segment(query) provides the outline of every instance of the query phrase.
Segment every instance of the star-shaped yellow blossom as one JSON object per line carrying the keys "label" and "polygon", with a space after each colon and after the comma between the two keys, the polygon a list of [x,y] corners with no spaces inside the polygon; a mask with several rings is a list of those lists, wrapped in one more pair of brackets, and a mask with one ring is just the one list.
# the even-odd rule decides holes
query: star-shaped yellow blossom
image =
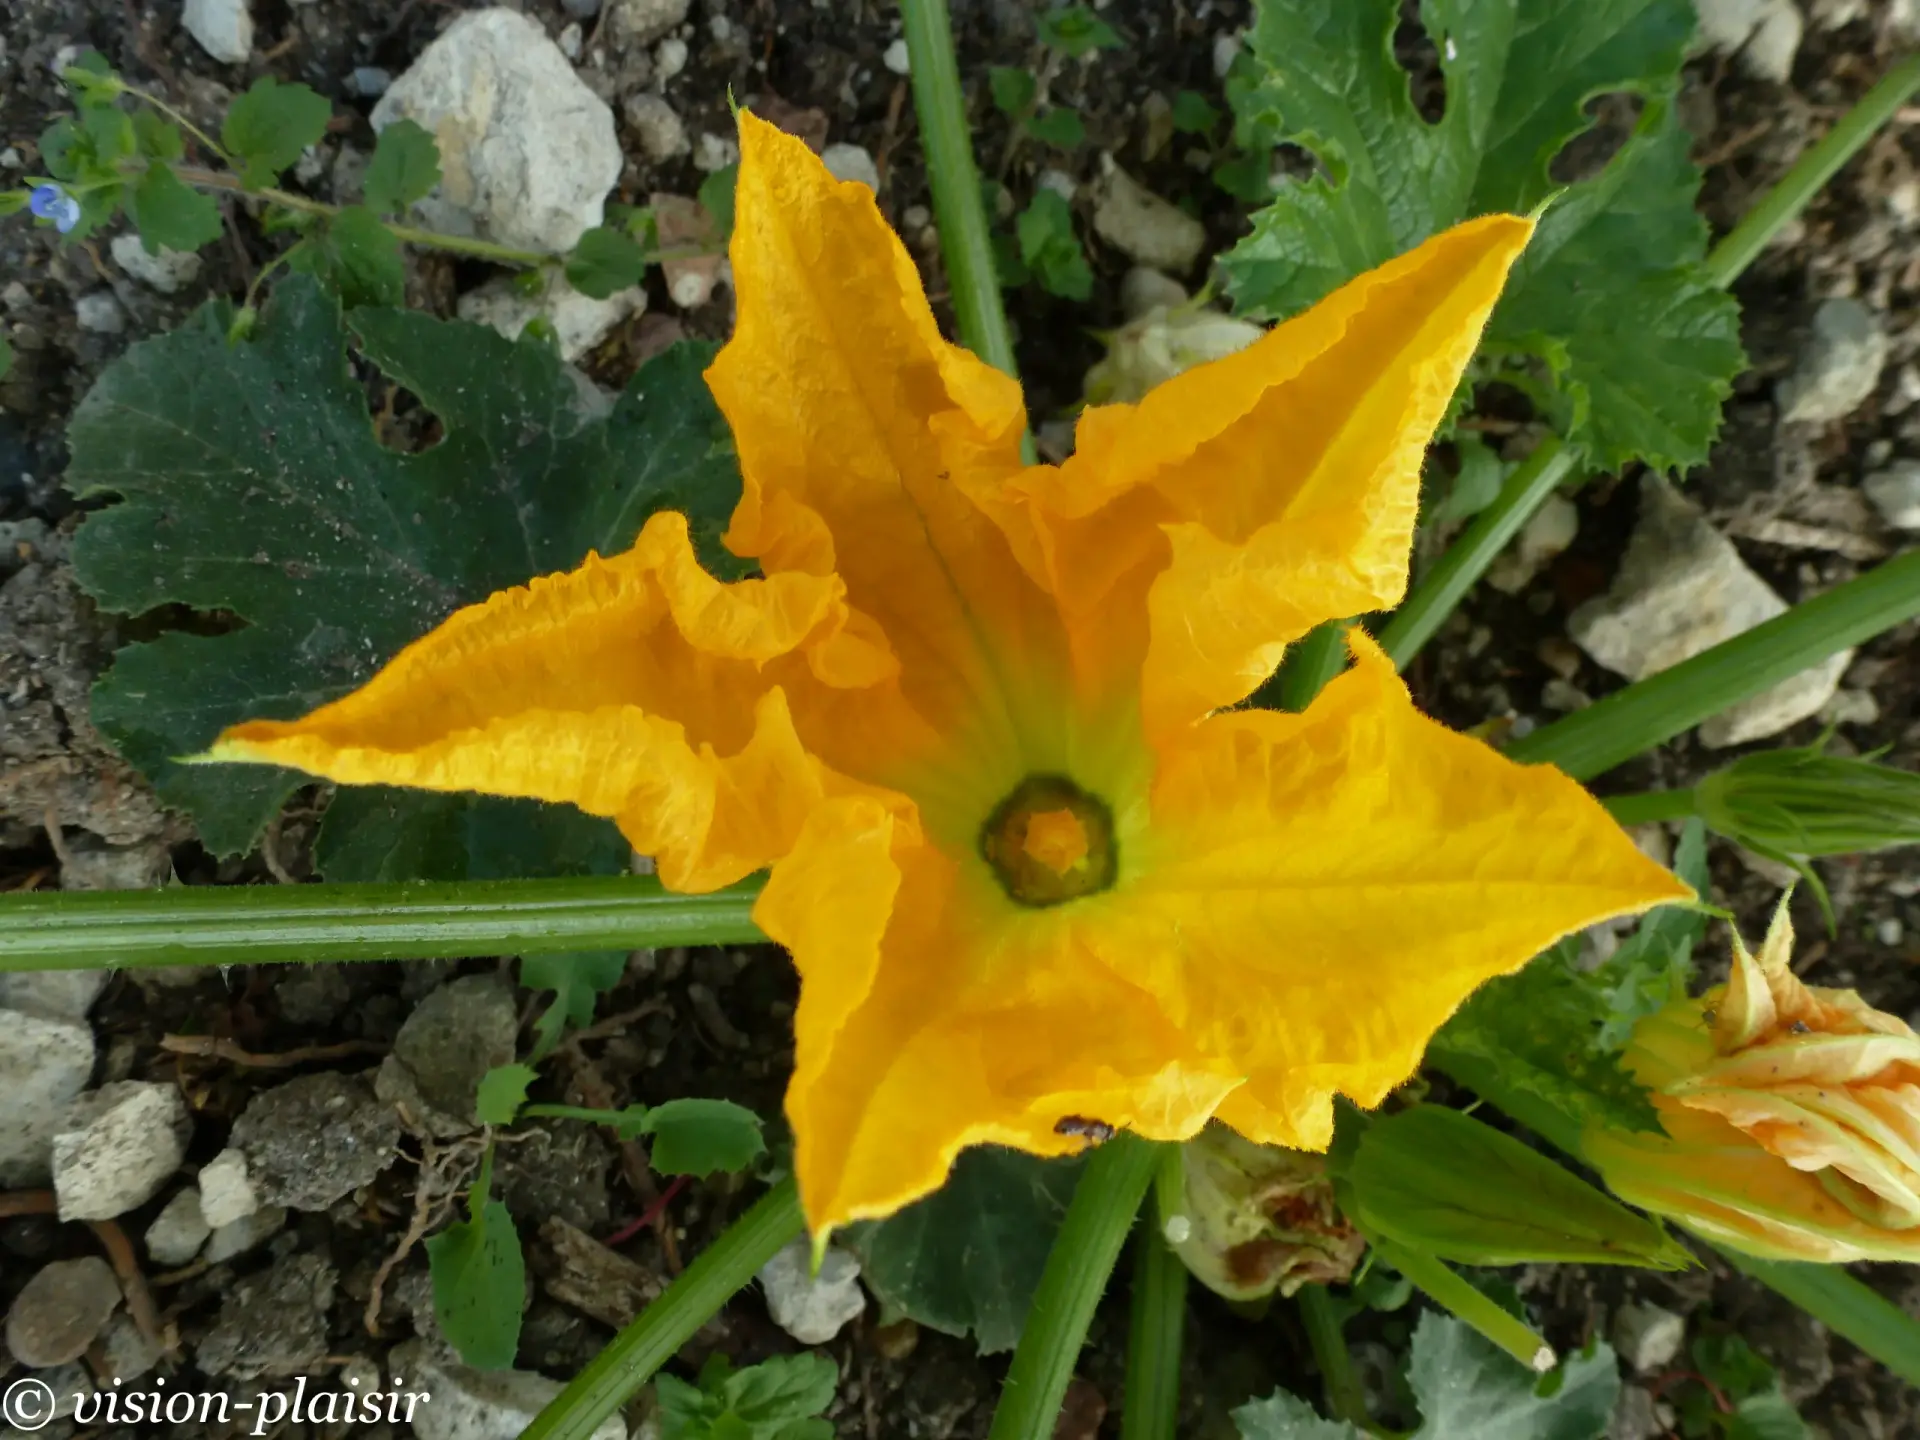
{"label": "star-shaped yellow blossom", "polygon": [[1050,1155],[1083,1147],[1091,1120],[1163,1140],[1189,1137],[1215,1115],[1253,1139],[1309,1149],[1328,1144],[1335,1093],[1372,1106],[1413,1071],[1430,1036],[1470,991],[1574,928],[1690,893],[1640,852],[1579,787],[1551,768],[1519,766],[1419,715],[1380,649],[1356,633],[1353,666],[1302,715],[1236,708],[1318,621],[1392,606],[1404,592],[1423,453],[1531,225],[1502,215],[1465,224],[1352,283],[1247,349],[1079,420],[1076,456],[1060,467],[1022,465],[1023,402],[1015,382],[940,337],[913,264],[862,185],[836,182],[801,143],[746,114],[731,253],[739,323],[707,377],[735,435],[745,487],[725,542],[765,577],[723,585],[696,564],[683,516],[654,515],[630,551],[501,594],[451,617],[355,693],[294,722],[252,721],[222,735],[211,758],[282,763],[337,780],[538,797],[613,818],[671,888],[703,891],[772,867],[754,916],[792,954],[802,979],[789,1110],[804,1208],[815,1232],[895,1209],[938,1186],[961,1147],[989,1141]]}

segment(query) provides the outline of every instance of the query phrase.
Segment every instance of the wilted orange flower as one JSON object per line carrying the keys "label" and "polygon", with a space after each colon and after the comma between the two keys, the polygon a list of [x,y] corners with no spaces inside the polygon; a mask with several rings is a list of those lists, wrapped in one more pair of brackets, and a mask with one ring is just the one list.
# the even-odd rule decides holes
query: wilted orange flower
{"label": "wilted orange flower", "polygon": [[1022,400],[1015,382],[940,337],[912,263],[863,185],[836,182],[802,144],[744,115],[732,256],[739,322],[707,378],[734,431],[745,487],[725,542],[765,577],[724,585],[699,568],[681,515],[656,514],[628,553],[535,581],[454,615],[355,693],[291,724],[256,720],[221,736],[210,758],[282,763],[330,778],[565,800],[614,819],[671,888],[706,891],[771,866],[755,919],[792,953],[803,981],[789,1101],[802,1201],[814,1231],[886,1213],[938,1186],[960,1147],[992,1141],[1047,1155],[1080,1148],[1094,1121],[1166,1140],[1190,1136],[1215,1114],[1251,1138],[1307,1149],[1326,1146],[1336,1092],[1372,1106],[1413,1070],[1430,1035],[1470,990],[1575,927],[1689,893],[1639,853],[1586,793],[1551,768],[1518,766],[1420,716],[1379,648],[1356,635],[1355,664],[1303,715],[1235,709],[1315,623],[1392,605],[1403,594],[1423,455],[1530,223],[1496,216],[1462,226],[1356,281],[1244,352],[1187,373],[1133,405],[1087,410],[1065,466],[1022,465]]}
{"label": "wilted orange flower", "polygon": [[1905,1022],[1868,1006],[1854,991],[1806,987],[1789,969],[1793,932],[1783,899],[1756,959],[1736,934],[1731,979],[1699,999],[1675,1002],[1638,1025],[1624,1063],[1651,1092],[1667,1137],[1592,1128],[1582,1148],[1620,1197],[1747,1253],[1769,1258],[1828,1262],[1920,1259],[1920,1037]]}

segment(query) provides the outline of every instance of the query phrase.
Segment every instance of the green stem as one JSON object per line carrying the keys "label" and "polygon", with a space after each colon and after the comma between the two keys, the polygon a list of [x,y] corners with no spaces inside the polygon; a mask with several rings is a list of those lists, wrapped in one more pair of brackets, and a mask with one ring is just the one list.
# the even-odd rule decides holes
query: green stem
{"label": "green stem", "polygon": [[226,164],[231,164],[231,157],[222,145],[201,129],[183,113],[160,98],[131,86],[124,86],[124,93],[141,101],[166,116],[196,138],[214,156]]}
{"label": "green stem", "polygon": [[1363,1430],[1372,1430],[1373,1422],[1367,1410],[1363,1389],[1354,1368],[1339,1316],[1326,1287],[1319,1284],[1306,1284],[1295,1296],[1315,1360],[1321,1372],[1325,1402],[1331,1415]]}
{"label": "green stem", "polygon": [[[1175,1440],[1179,1408],[1179,1389],[1188,1275],[1186,1266],[1170,1248],[1161,1234],[1164,1212],[1155,1223],[1139,1226],[1132,1282],[1131,1313],[1124,1396],[1121,1412],[1121,1440]],[[1167,1146],[1164,1151],[1178,1158],[1178,1147]]]}
{"label": "green stem", "polygon": [[1378,1254],[1431,1299],[1531,1370],[1544,1373],[1557,1364],[1557,1356],[1541,1335],[1434,1257],[1374,1237],[1371,1242]]}
{"label": "green stem", "polygon": [[1352,621],[1336,620],[1323,623],[1290,647],[1275,678],[1276,698],[1280,708],[1295,712],[1305,711],[1322,688],[1344,669],[1348,658],[1347,631]]}
{"label": "green stem", "polygon": [[1397,667],[1404,670],[1545,499],[1573,472],[1579,455],[1551,434],[1540,442],[1507,478],[1496,500],[1479,514],[1420,580],[1379,633],[1379,641]]}
{"label": "green stem", "polygon": [[1711,251],[1705,263],[1710,278],[1721,287],[1731,286],[1788,222],[1793,219],[1920,86],[1920,52],[1896,64],[1817,143],[1807,149],[1786,174]]}
{"label": "green stem", "polygon": [[531,1103],[520,1107],[518,1118],[546,1118],[578,1120],[586,1123],[612,1125],[629,1118],[623,1112],[559,1104]]}
{"label": "green stem", "polygon": [[1691,787],[1600,798],[1601,803],[1621,826],[1631,827],[1652,823],[1688,819],[1697,813],[1694,793]]}
{"label": "green stem", "polygon": [[0,971],[52,969],[464,957],[763,941],[751,917],[757,881],[702,896],[667,893],[653,877],[621,876],[404,884],[183,887],[152,891],[37,893],[0,896]]}
{"label": "green stem", "polygon": [[1010,331],[1004,313],[961,86],[946,0],[901,0],[912,84],[938,229],[961,342],[980,357],[1009,375],[1017,374]]}
{"label": "green stem", "polygon": [[1511,758],[1529,763],[1552,763],[1577,780],[1587,780],[1755,694],[1920,613],[1920,550],[1894,559],[1822,595],[1800,603],[1779,616],[1520,739],[1506,749]]}
{"label": "green stem", "polygon": [[1088,1160],[1067,1213],[1050,1252],[993,1419],[988,1440],[1051,1440],[1068,1385],[1095,1309],[1160,1159],[1160,1146],[1123,1132],[1100,1146]]}
{"label": "green stem", "polygon": [[626,1402],[684,1343],[789,1242],[803,1234],[805,1227],[794,1182],[790,1178],[769,1192],[726,1231],[547,1405],[522,1434],[521,1440],[589,1440],[596,1428]]}

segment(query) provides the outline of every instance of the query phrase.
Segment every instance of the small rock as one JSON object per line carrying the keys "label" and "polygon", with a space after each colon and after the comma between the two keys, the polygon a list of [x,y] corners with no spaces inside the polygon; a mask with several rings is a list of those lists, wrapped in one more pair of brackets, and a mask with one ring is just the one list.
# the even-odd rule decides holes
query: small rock
{"label": "small rock", "polygon": [[109,981],[111,970],[58,970],[0,973],[0,1009],[32,1015],[51,1020],[84,1021],[90,1007]]}
{"label": "small rock", "polygon": [[600,300],[580,294],[560,276],[551,277],[537,295],[525,294],[514,277],[500,276],[461,296],[456,307],[461,319],[489,326],[510,339],[515,338],[537,317],[552,325],[562,358],[570,363],[586,355],[621,323],[646,309],[646,291],[635,285]]}
{"label": "small rock", "polygon": [[739,158],[739,146],[734,138],[703,131],[694,147],[693,162],[696,168],[706,173],[713,173],[737,162]]}
{"label": "small rock", "polygon": [[655,163],[664,163],[687,153],[691,147],[684,125],[676,111],[660,96],[647,90],[627,97],[622,106],[625,119],[638,138],[642,152]]}
{"label": "small rock", "polygon": [[570,61],[577,63],[580,59],[584,49],[584,33],[580,24],[570,23],[563,28],[556,42],[563,55]]}
{"label": "small rock", "polygon": [[691,0],[611,0],[608,14],[612,35],[616,42],[629,45],[649,45],[686,20]]}
{"label": "small rock", "polygon": [[1564,496],[1553,493],[1525,523],[1514,545],[1498,557],[1487,573],[1487,581],[1494,588],[1508,595],[1517,594],[1531,584],[1544,566],[1566,550],[1578,535],[1579,517],[1577,506]]}
{"label": "small rock", "polygon": [[25,1013],[8,1013],[0,1024],[0,1094],[7,1098],[0,1110],[0,1189],[45,1186],[51,1175],[53,1139],[74,1100],[84,1091],[92,1072],[95,1058],[95,1038],[86,1023],[53,1019]]}
{"label": "small rock", "polygon": [[311,1211],[322,1210],[374,1180],[394,1159],[401,1129],[393,1106],[381,1103],[365,1080],[333,1071],[301,1077],[255,1095],[234,1125],[229,1143],[244,1153],[246,1172],[261,1203]]}
{"label": "small rock", "polygon": [[903,38],[898,38],[890,43],[883,56],[883,64],[888,71],[899,76],[908,76],[911,72],[911,62],[908,42]]}
{"label": "small rock", "polygon": [[1882,713],[1879,704],[1871,692],[1865,690],[1841,689],[1818,711],[1818,717],[1824,724],[1867,726],[1877,723]]}
{"label": "small rock", "polygon": [[1621,1357],[1634,1372],[1643,1375],[1653,1374],[1665,1368],[1679,1352],[1685,1334],[1686,1322],[1682,1315],[1659,1306],[1631,1301],[1616,1312],[1611,1329],[1612,1343]]}
{"label": "small rock", "polygon": [[[704,245],[713,239],[712,218],[695,199],[656,191],[649,201],[662,248]],[[719,279],[722,257],[715,253],[664,261],[662,269],[670,297],[676,305],[686,309],[698,308],[709,300]]]}
{"label": "small rock", "polygon": [[1093,219],[1094,228],[1100,236],[1131,259],[1178,275],[1189,270],[1198,258],[1207,240],[1202,224],[1136,182],[1107,156]]}
{"label": "small rock", "polygon": [[1791,423],[1828,423],[1848,416],[1872,395],[1886,361],[1888,338],[1874,312],[1852,296],[1825,300],[1815,313],[1811,331],[1799,354],[1794,371],[1778,388],[1777,397],[1781,420]]}
{"label": "small rock", "polygon": [[496,1192],[515,1218],[534,1225],[548,1218],[563,1220],[582,1232],[606,1230],[611,1215],[607,1176],[611,1155],[596,1126],[552,1120],[519,1132],[519,1143],[499,1148],[496,1163]]}
{"label": "small rock", "polygon": [[214,1230],[201,1255],[207,1266],[218,1265],[253,1250],[285,1228],[289,1213],[281,1207],[264,1207]]}
{"label": "small rock", "polygon": [[602,7],[602,0],[561,0],[563,11],[572,18],[579,20],[591,19],[598,15]]}
{"label": "small rock", "polygon": [[569,251],[585,231],[602,223],[604,198],[618,181],[623,162],[610,109],[584,85],[538,23],[502,6],[469,12],[455,20],[384,94],[370,117],[376,130],[408,117],[434,133],[441,149],[442,182],[419,208],[435,225],[459,233],[483,233],[501,244],[554,253]]}
{"label": "small rock", "polygon": [[60,886],[63,891],[155,889],[165,884],[172,872],[170,849],[156,838],[128,845],[112,845],[90,834],[84,833],[68,838],[61,867]]}
{"label": "small rock", "polygon": [[1572,713],[1586,708],[1593,703],[1592,697],[1579,687],[1569,681],[1557,677],[1546,681],[1542,688],[1540,702],[1543,709],[1558,713]]}
{"label": "small rock", "polygon": [[840,181],[857,181],[876,193],[879,186],[879,174],[874,160],[867,150],[857,145],[846,143],[828,145],[821,153],[821,161],[830,174]]}
{"label": "small rock", "polygon": [[377,99],[392,87],[393,77],[388,70],[378,67],[365,66],[352,69],[347,79],[347,89],[364,98]]}
{"label": "small rock", "polygon": [[125,315],[115,297],[108,291],[100,290],[81,296],[75,301],[75,318],[81,329],[100,334],[121,334],[125,328]]}
{"label": "small rock", "polygon": [[1728,54],[1736,54],[1743,69],[1757,78],[1783,84],[1790,79],[1793,63],[1803,36],[1804,22],[1795,0],[1696,0],[1701,46]]}
{"label": "small rock", "polygon": [[450,1136],[477,1128],[474,1103],[480,1081],[490,1069],[513,1062],[519,1020],[511,991],[494,975],[484,974],[455,979],[434,990],[419,1003],[398,1032],[393,1051],[381,1065],[374,1088],[382,1101],[405,1103],[410,1095],[425,1103],[432,1113],[414,1117],[436,1134]]}
{"label": "small rock", "polygon": [[71,1363],[84,1354],[124,1298],[111,1266],[96,1255],[79,1259],[56,1261],[40,1269],[22,1288],[8,1312],[5,1332],[7,1348],[21,1365],[36,1369]]}
{"label": "small rock", "polygon": [[200,1369],[210,1374],[244,1379],[300,1373],[318,1365],[328,1353],[328,1323],[336,1287],[336,1273],[331,1263],[317,1254],[295,1253],[279,1260],[262,1273],[235,1281],[224,1298],[217,1320],[199,1344],[195,1358]]}
{"label": "small rock", "polygon": [[1050,167],[1041,171],[1036,180],[1038,188],[1049,190],[1071,203],[1076,199],[1079,189],[1078,184],[1072,176],[1057,167]]}
{"label": "small rock", "polygon": [[1867,477],[1861,486],[1870,502],[1889,526],[1904,530],[1920,530],[1920,461],[1902,460]]}
{"label": "small rock", "polygon": [[1211,54],[1213,71],[1218,79],[1225,79],[1242,49],[1242,34],[1238,30],[1218,35],[1214,38]]}
{"label": "small rock", "polygon": [[658,81],[662,86],[684,71],[689,57],[687,42],[675,37],[670,37],[661,41],[654,53],[654,68]]}
{"label": "small rock", "polygon": [[142,1332],[130,1316],[123,1312],[111,1317],[99,1338],[98,1345],[103,1362],[98,1379],[104,1384],[117,1384],[134,1380],[154,1371],[163,1355],[162,1348]]}
{"label": "small rock", "polygon": [[1904,924],[1899,917],[1888,917],[1877,922],[1875,928],[1876,939],[1882,945],[1890,948],[1900,946],[1904,937]]}
{"label": "small rock", "polygon": [[201,272],[202,260],[196,253],[176,251],[162,247],[157,254],[150,254],[138,235],[124,234],[114,238],[109,247],[113,261],[132,278],[163,294],[174,294],[193,282]]}
{"label": "small rock", "polygon": [[[437,1359],[428,1347],[416,1340],[397,1345],[388,1357],[394,1388],[424,1391],[432,1396],[431,1403],[420,1406],[412,1418],[416,1440],[517,1440],[534,1418],[564,1387],[538,1374],[514,1370],[485,1372]],[[628,1428],[616,1412],[591,1433],[590,1440],[626,1440]]]}
{"label": "small rock", "polygon": [[1608,1424],[1605,1440],[1656,1440],[1665,1431],[1656,1412],[1656,1403],[1653,1394],[1641,1385],[1626,1385],[1621,1389]]}
{"label": "small rock", "polygon": [[192,1123],[178,1088],[170,1084],[121,1080],[80,1096],[69,1107],[52,1142],[52,1180],[62,1221],[110,1219],[146,1203],[181,1165]]}
{"label": "small rock", "polygon": [[849,1252],[829,1247],[817,1277],[810,1276],[810,1248],[805,1239],[791,1242],[761,1269],[758,1276],[772,1320],[795,1339],[807,1345],[824,1344],[866,1309],[866,1298],[858,1283],[860,1264]]}
{"label": "small rock", "polygon": [[312,1027],[328,1024],[339,1016],[352,1001],[353,992],[339,964],[320,964],[311,966],[283,968],[277,977],[274,995],[282,1019],[297,1026]]}
{"label": "small rock", "polygon": [[186,0],[180,23],[211,58],[229,64],[241,64],[251,56],[254,30],[247,0]]}
{"label": "small rock", "polygon": [[189,1186],[176,1194],[148,1227],[144,1236],[147,1253],[153,1263],[167,1269],[178,1268],[191,1262],[209,1238],[212,1228],[204,1218],[198,1188]]}
{"label": "small rock", "polygon": [[198,1183],[202,1216],[211,1229],[220,1230],[257,1212],[261,1207],[261,1198],[251,1178],[247,1156],[239,1149],[230,1145],[199,1171]]}
{"label": "small rock", "polygon": [[[1661,671],[1784,612],[1786,604],[1740,557],[1734,546],[1666,482],[1651,476],[1641,484],[1641,512],[1619,572],[1608,593],[1581,606],[1569,620],[1568,633],[1595,661],[1633,680]],[[1718,748],[1772,735],[1817,712],[1833,694],[1853,652],[1843,651],[1814,667],[1720,713],[1700,726],[1701,741]]]}
{"label": "small rock", "polygon": [[1122,278],[1119,294],[1124,317],[1129,321],[1141,319],[1156,309],[1171,310],[1186,304],[1190,298],[1186,290],[1178,281],[1151,267],[1137,265],[1130,268]]}
{"label": "small rock", "polygon": [[609,1248],[560,1217],[551,1215],[541,1222],[539,1232],[550,1256],[550,1265],[542,1268],[541,1283],[550,1297],[616,1329],[623,1328],[663,1292],[664,1283],[655,1272]]}

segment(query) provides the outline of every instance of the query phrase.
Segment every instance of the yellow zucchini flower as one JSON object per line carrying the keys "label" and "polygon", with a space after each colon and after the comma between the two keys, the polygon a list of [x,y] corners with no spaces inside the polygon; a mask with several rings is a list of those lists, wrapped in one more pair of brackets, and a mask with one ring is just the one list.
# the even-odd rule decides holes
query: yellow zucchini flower
{"label": "yellow zucchini flower", "polygon": [[1324,1149],[1336,1092],[1371,1107],[1415,1069],[1428,1038],[1471,990],[1577,926],[1690,894],[1638,851],[1582,789],[1551,768],[1519,766],[1421,716],[1379,647],[1356,633],[1353,666],[1303,715],[1237,708],[1317,622],[1392,606],[1404,593],[1422,457],[1531,224],[1501,215],[1468,223],[1352,283],[1248,349],[1079,419],[1077,454],[1060,468],[1022,464],[1023,404],[1015,381],[941,338],[912,262],[863,185],[836,182],[802,143],[745,114],[731,253],[738,327],[706,375],[736,440],[745,489],[724,540],[764,577],[723,585],[697,564],[682,515],[655,514],[628,552],[508,591],[454,615],[354,693],[295,722],[251,721],[223,734],[209,758],[284,764],[333,779],[561,800],[613,819],[671,889],[702,892],[771,868],[754,917],[793,957],[802,981],[788,1109],[803,1203],[814,1232],[886,1213],[938,1187],[961,1147],[990,1141],[1045,1155],[1074,1151],[1116,1126],[1166,1141],[1192,1136],[1214,1115],[1259,1142]]}
{"label": "yellow zucchini flower", "polygon": [[1700,998],[1675,1002],[1639,1023],[1623,1062],[1651,1091],[1666,1136],[1591,1128],[1582,1141],[1585,1154],[1620,1197],[1738,1250],[1766,1258],[1809,1261],[1920,1260],[1920,1037],[1904,1021],[1868,1006],[1855,991],[1807,987],[1788,968],[1794,935],[1783,899],[1757,958],[1735,934],[1731,980]]}

